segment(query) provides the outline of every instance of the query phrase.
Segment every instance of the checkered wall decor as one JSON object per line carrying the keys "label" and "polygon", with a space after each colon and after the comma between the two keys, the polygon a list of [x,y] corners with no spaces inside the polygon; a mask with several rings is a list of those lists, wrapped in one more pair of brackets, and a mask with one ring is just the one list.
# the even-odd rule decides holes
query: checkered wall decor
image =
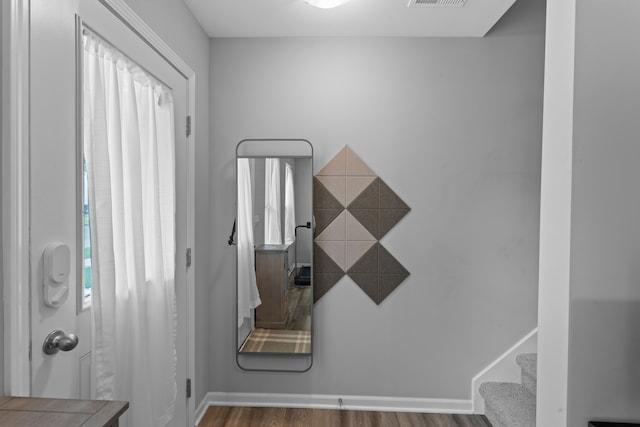
{"label": "checkered wall decor", "polygon": [[314,178],[314,213],[316,224],[314,243],[314,301],[318,300],[325,294],[346,274],[378,305],[408,277],[409,273],[379,241],[411,210],[400,197],[361,160],[349,147],[345,146],[331,161],[320,170]]}

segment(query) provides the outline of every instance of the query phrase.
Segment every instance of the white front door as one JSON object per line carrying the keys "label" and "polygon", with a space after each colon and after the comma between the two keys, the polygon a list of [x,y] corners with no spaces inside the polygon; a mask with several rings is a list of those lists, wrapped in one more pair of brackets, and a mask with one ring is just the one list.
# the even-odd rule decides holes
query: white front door
{"label": "white front door", "polygon": [[[76,66],[78,23],[84,24],[173,90],[175,116],[177,221],[176,228],[176,291],[178,314],[177,349],[178,363],[178,395],[174,420],[170,425],[185,426],[187,418],[187,399],[185,389],[187,363],[186,272],[185,258],[187,242],[187,143],[184,123],[187,112],[188,80],[97,0],[31,0],[30,103],[30,211],[31,315],[31,396],[89,399],[95,389],[92,361],[91,309],[79,309],[82,290],[81,258],[82,244],[79,223],[82,219],[77,183],[79,178],[77,132],[81,122],[77,115],[79,98]],[[47,354],[43,350],[43,343],[48,334],[56,330],[79,337],[78,345],[73,350]],[[52,256],[46,257],[45,252],[57,247],[58,251]],[[66,281],[68,288],[67,297],[62,291]],[[65,248],[69,248],[70,258],[65,257]]]}

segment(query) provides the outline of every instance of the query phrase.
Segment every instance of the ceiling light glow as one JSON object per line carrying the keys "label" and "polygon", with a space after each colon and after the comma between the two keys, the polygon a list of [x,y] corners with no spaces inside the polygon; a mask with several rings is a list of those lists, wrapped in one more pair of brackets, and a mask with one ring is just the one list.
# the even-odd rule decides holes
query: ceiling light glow
{"label": "ceiling light glow", "polygon": [[305,2],[309,4],[318,8],[327,9],[333,8],[344,4],[348,2],[350,0],[305,0]]}

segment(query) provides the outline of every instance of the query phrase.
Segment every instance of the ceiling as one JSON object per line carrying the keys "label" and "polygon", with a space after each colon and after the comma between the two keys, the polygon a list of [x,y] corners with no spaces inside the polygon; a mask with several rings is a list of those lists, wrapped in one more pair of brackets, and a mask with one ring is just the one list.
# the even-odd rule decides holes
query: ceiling
{"label": "ceiling", "polygon": [[387,36],[410,37],[483,37],[516,0],[469,0],[461,7],[431,5],[408,7],[409,0],[353,0],[342,6],[332,9],[320,9],[310,6],[302,0],[183,0],[210,37],[276,37],[335,36]]}

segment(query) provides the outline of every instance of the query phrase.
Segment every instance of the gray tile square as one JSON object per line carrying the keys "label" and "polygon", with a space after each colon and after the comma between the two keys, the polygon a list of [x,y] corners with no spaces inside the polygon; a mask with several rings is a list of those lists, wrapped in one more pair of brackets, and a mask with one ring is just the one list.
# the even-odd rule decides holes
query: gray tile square
{"label": "gray tile square", "polygon": [[321,234],[331,223],[331,222],[337,218],[344,209],[343,208],[339,209],[314,209],[314,216],[316,225],[314,238]]}
{"label": "gray tile square", "polygon": [[380,205],[379,203],[380,195],[380,179],[376,178],[375,180],[358,195],[348,207],[350,209],[378,209]]}
{"label": "gray tile square", "polygon": [[380,209],[379,212],[378,233],[380,233],[376,236],[379,240],[386,235],[401,219],[409,213],[410,209]]}
{"label": "gray tile square", "polygon": [[389,296],[410,274],[380,274],[378,279],[379,281],[379,291],[377,304],[379,304]]}
{"label": "gray tile square", "polygon": [[321,273],[344,274],[344,272],[336,262],[316,243],[314,243],[313,266],[316,273]]}
{"label": "gray tile square", "polygon": [[313,281],[313,291],[314,303],[316,302],[321,298],[334,286],[344,277],[344,273],[337,274],[333,273],[320,273],[314,272]]}
{"label": "gray tile square", "polygon": [[379,195],[380,203],[379,207],[385,209],[410,209],[405,203],[384,181],[380,180]]}
{"label": "gray tile square", "polygon": [[379,214],[378,209],[348,209],[355,219],[357,219],[374,238],[379,239]]}
{"label": "gray tile square", "polygon": [[313,201],[314,209],[341,209],[345,208],[342,205],[320,181],[314,176],[313,185]]}
{"label": "gray tile square", "polygon": [[348,271],[348,273],[357,273],[378,274],[378,261],[379,243],[375,243],[358,261],[356,261]]}
{"label": "gray tile square", "polygon": [[379,244],[378,259],[378,274],[394,274],[407,275],[408,271],[400,263],[385,247]]}
{"label": "gray tile square", "polygon": [[378,274],[358,273],[348,273],[348,275],[365,293],[370,298],[377,304],[378,296]]}

